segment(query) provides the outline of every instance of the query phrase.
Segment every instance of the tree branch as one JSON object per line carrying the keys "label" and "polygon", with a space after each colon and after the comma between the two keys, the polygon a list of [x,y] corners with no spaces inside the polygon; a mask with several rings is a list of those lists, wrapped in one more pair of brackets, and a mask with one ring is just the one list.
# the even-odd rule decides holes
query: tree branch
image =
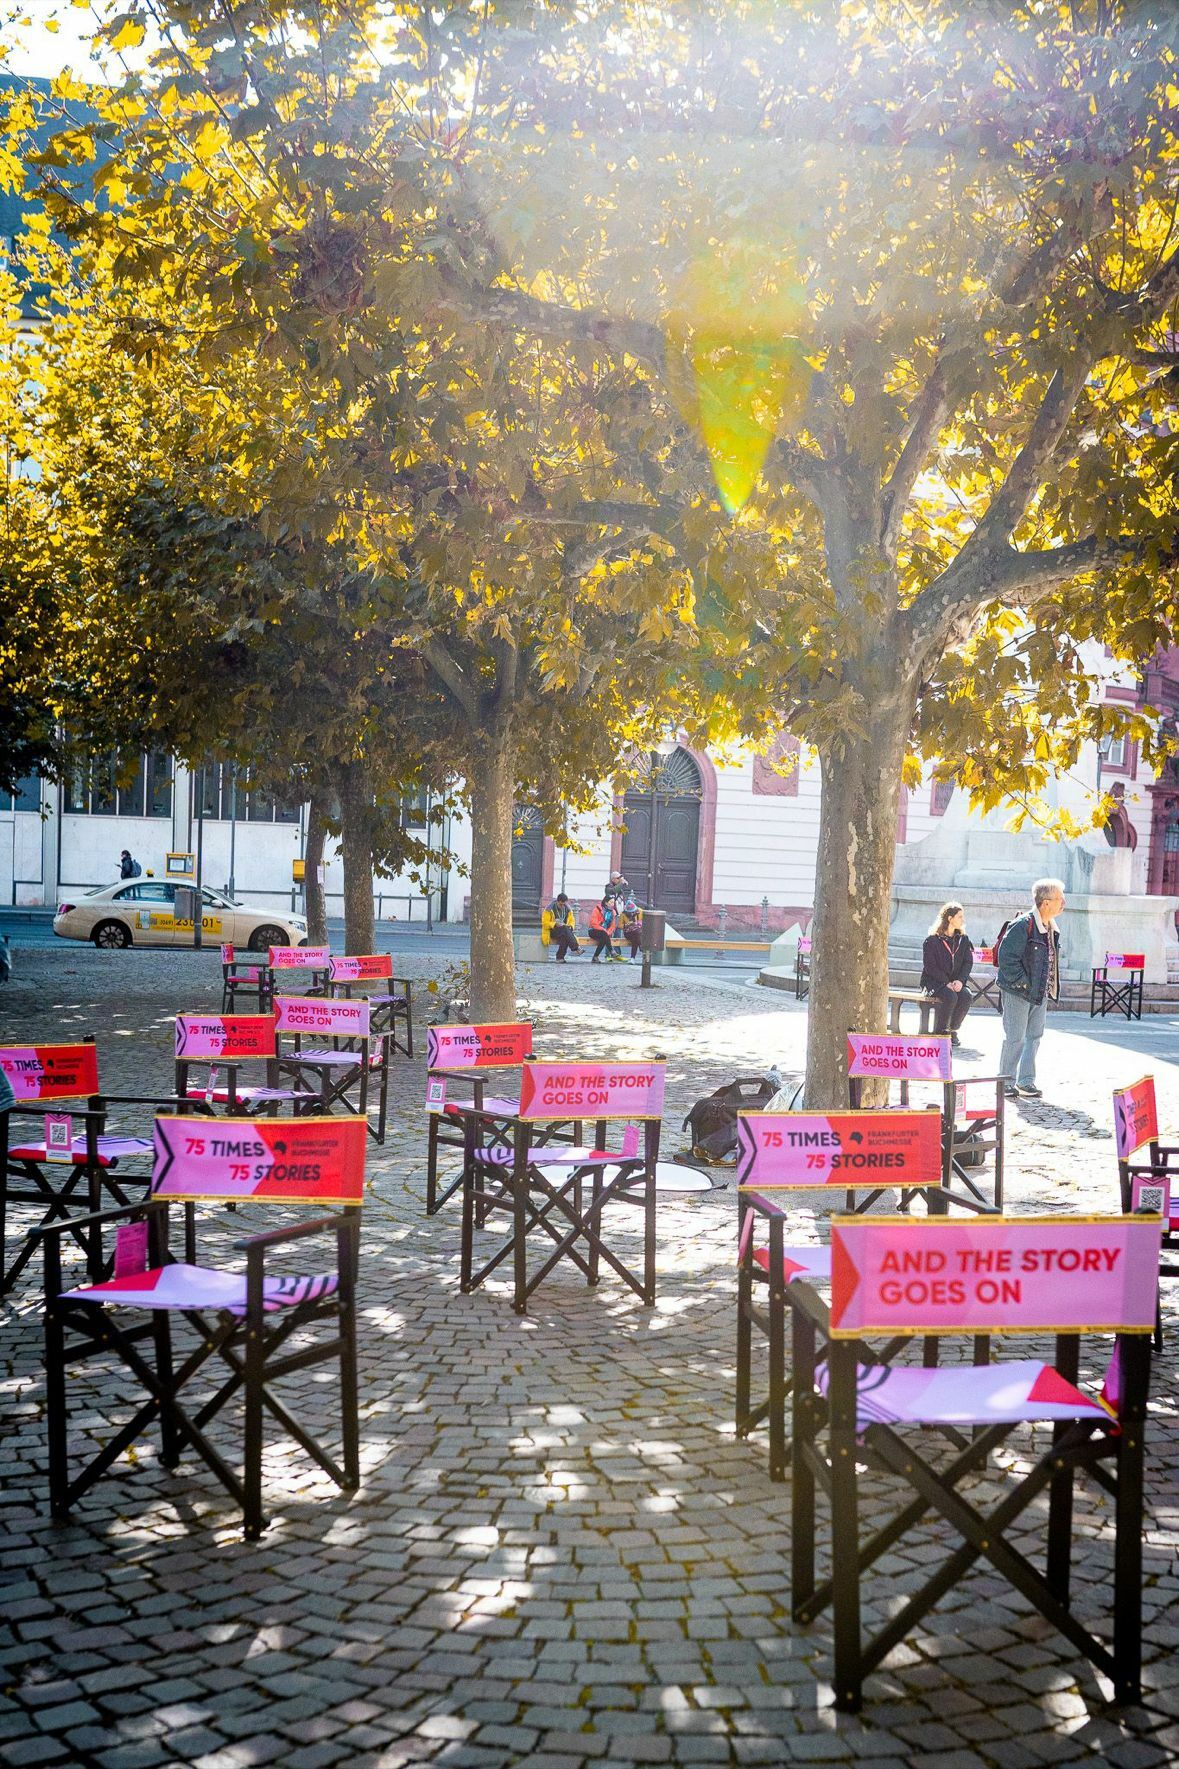
{"label": "tree branch", "polygon": [[566,343],[588,343],[606,352],[627,354],[646,363],[662,376],[666,366],[666,340],[661,326],[622,315],[610,315],[594,309],[578,309],[562,303],[546,301],[517,289],[497,286],[487,289],[475,305],[465,291],[456,288],[442,302],[461,311],[465,318],[492,325],[505,325],[533,336]]}
{"label": "tree branch", "polygon": [[481,697],[459,665],[439,639],[429,638],[420,646],[421,654],[465,712],[473,728],[477,727],[480,719]]}
{"label": "tree branch", "polygon": [[960,344],[949,350],[944,344],[918,400],[907,437],[881,496],[881,544],[888,557],[894,558],[905,510],[915,482],[926,463],[951,406],[949,383],[952,367],[971,353]]}

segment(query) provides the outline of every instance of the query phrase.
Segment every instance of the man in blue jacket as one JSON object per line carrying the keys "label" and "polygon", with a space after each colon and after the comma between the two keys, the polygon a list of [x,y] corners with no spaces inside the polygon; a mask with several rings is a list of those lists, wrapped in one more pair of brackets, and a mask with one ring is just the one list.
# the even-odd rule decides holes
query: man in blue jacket
{"label": "man in blue jacket", "polygon": [[1039,881],[1033,886],[1033,908],[1009,922],[996,953],[1004,1032],[1000,1072],[1010,1078],[1005,1086],[1006,1095],[1037,1099],[1043,1096],[1035,1081],[1036,1052],[1044,1029],[1047,1004],[1059,997],[1059,934],[1055,922],[1065,905],[1063,883],[1050,877]]}

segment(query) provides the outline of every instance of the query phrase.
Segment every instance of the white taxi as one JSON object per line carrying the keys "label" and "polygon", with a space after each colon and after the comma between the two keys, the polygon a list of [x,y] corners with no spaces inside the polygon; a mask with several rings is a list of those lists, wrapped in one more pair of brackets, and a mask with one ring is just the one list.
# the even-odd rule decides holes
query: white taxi
{"label": "white taxi", "polygon": [[[193,946],[194,930],[192,919],[177,919],[174,913],[177,884],[143,877],[104,887],[58,905],[53,924],[53,933],[67,939],[91,940],[97,948],[124,948],[132,946]],[[253,951],[264,951],[271,945],[302,945],[308,942],[306,918],[280,912],[251,910],[206,887],[202,891],[202,940],[209,945],[228,943]]]}

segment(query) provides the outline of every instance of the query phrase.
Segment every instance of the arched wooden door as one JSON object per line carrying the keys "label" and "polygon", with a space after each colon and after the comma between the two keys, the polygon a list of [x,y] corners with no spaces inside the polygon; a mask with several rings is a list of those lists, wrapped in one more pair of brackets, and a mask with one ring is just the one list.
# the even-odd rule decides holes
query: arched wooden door
{"label": "arched wooden door", "polygon": [[668,758],[648,757],[635,783],[624,797],[623,819],[626,826],[621,849],[621,868],[639,899],[670,914],[691,915],[695,912],[702,787],[699,772],[690,754],[678,747]]}
{"label": "arched wooden door", "polygon": [[512,891],[512,917],[514,925],[535,925],[539,923],[541,890],[543,870],[543,824],[539,813],[530,807],[516,805],[514,816],[514,829],[511,853]]}

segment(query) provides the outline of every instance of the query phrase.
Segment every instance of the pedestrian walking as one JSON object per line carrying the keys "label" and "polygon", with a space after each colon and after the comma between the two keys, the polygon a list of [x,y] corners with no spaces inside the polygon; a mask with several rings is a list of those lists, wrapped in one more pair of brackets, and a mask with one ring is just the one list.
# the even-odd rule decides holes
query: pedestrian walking
{"label": "pedestrian walking", "polygon": [[972,1004],[973,996],[967,985],[972,970],[973,950],[971,941],[964,931],[964,909],[960,903],[948,902],[942,905],[937,919],[924,942],[921,984],[923,990],[937,1001],[933,1029],[935,1034],[949,1034],[954,1048],[960,1045],[959,1029]]}
{"label": "pedestrian walking", "polygon": [[135,878],[141,875],[141,866],[132,856],[128,849],[122,849],[120,859],[120,878],[125,879]]}
{"label": "pedestrian walking", "polygon": [[602,900],[594,906],[589,918],[589,933],[596,947],[590,963],[597,964],[604,954],[610,958],[621,957],[614,946],[619,921],[614,899],[603,896]]}
{"label": "pedestrian walking", "polygon": [[1059,933],[1055,923],[1065,906],[1063,882],[1047,877],[1033,885],[1033,907],[1005,925],[1000,934],[996,956],[1004,1032],[1000,1072],[1006,1079],[1005,1094],[1034,1099],[1043,1097],[1035,1079],[1036,1054],[1044,1029],[1048,1002],[1059,999]]}
{"label": "pedestrian walking", "polygon": [[541,937],[543,944],[555,946],[557,963],[566,963],[568,953],[578,954],[580,949],[575,930],[575,916],[566,893],[560,892],[543,913]]}

